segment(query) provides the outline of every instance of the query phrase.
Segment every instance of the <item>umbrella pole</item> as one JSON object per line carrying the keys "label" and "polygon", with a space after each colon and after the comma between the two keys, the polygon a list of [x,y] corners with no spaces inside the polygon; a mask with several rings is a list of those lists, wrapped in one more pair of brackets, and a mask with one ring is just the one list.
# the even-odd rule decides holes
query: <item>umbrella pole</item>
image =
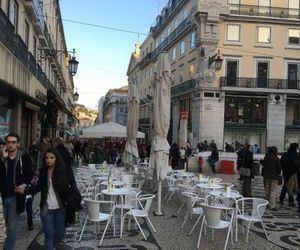
{"label": "umbrella pole", "polygon": [[161,210],[161,195],[162,189],[161,191],[162,187],[162,180],[159,180],[158,183],[158,188],[157,192],[158,196],[157,203],[157,212],[156,210],[155,215],[160,216],[164,215],[163,214]]}

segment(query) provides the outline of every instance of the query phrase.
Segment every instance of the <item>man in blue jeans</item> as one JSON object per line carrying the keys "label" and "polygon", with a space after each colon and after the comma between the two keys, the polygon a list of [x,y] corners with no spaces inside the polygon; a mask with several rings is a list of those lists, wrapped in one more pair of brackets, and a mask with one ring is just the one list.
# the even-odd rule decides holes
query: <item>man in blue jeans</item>
{"label": "man in blue jeans", "polygon": [[0,153],[0,188],[1,196],[3,201],[3,205],[4,217],[7,229],[7,236],[4,247],[6,250],[10,250],[14,249],[14,244],[17,236],[17,232],[19,216],[25,209],[25,195],[21,195],[20,193],[24,192],[25,187],[29,184],[32,177],[32,164],[29,155],[19,150],[20,142],[20,136],[16,133],[10,133],[5,137],[6,144],[3,149]]}

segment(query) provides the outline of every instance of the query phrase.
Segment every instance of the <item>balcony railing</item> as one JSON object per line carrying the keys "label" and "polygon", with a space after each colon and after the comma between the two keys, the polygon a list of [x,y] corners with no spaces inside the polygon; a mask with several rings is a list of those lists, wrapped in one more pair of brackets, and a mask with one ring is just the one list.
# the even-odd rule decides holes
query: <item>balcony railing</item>
{"label": "balcony railing", "polygon": [[23,42],[22,38],[18,35],[15,36],[16,42],[16,47],[15,54],[18,59],[22,62],[25,67],[29,66],[28,65],[28,52],[26,44]]}
{"label": "balcony railing", "polygon": [[45,24],[45,20],[42,8],[42,5],[40,0],[25,0],[25,6],[29,6],[29,9],[31,13],[35,16],[35,20],[37,20],[37,24],[39,25],[41,32],[44,32]]}
{"label": "balcony railing", "polygon": [[187,81],[186,81],[171,88],[171,95],[174,96],[175,96],[179,94],[183,94],[184,93],[193,91],[194,87],[195,87],[195,83],[196,83],[194,79],[192,79]]}
{"label": "balcony railing", "polygon": [[0,9],[0,40],[7,48],[13,52],[14,48],[14,27],[9,20],[1,8]]}
{"label": "balcony railing", "polygon": [[252,5],[234,4],[229,4],[230,12],[230,14],[240,15],[253,16],[271,17],[280,18],[288,18],[299,19],[300,15],[300,10],[298,9],[286,8],[263,6]]}
{"label": "balcony railing", "polygon": [[189,27],[190,27],[190,16],[189,16],[184,20],[179,24],[179,25],[169,36],[165,38],[161,44],[152,52],[147,54],[142,60],[139,64],[140,68],[143,69],[146,65],[150,63],[153,58],[158,55],[158,53],[162,51],[167,49],[168,46],[181,34]]}
{"label": "balcony railing", "polygon": [[166,7],[166,10],[164,15],[163,16],[159,16],[159,18],[156,25],[150,28],[150,33],[151,31],[153,35],[160,30],[160,29],[163,25],[165,23],[168,21],[175,11],[175,10],[183,0],[173,0],[170,7]]}
{"label": "balcony railing", "polygon": [[300,80],[277,79],[263,78],[253,78],[235,77],[229,78],[231,77],[221,77],[220,80],[220,86],[223,87],[236,87],[255,88],[259,88],[280,89],[289,89],[300,90]]}

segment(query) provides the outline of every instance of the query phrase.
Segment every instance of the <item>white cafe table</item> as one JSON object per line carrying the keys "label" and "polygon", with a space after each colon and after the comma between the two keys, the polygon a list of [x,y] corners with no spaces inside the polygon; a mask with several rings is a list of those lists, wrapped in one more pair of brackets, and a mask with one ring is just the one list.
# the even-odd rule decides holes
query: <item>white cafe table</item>
{"label": "white cafe table", "polygon": [[[126,184],[122,181],[113,181],[114,186],[118,187],[122,187]],[[101,185],[108,186],[108,181],[106,180],[107,181],[103,181],[102,180]]]}
{"label": "white cafe table", "polygon": [[[132,190],[132,188],[116,188],[112,191],[107,190],[109,189],[105,189],[101,191],[102,194],[107,195],[112,197],[119,196],[121,200],[121,206],[125,205],[124,204],[124,201],[123,196],[129,194]],[[121,208],[121,221],[123,218],[123,208]],[[120,233],[121,231],[122,233],[122,222],[121,224],[121,228]],[[120,234],[120,238],[122,237],[121,233]]]}
{"label": "white cafe table", "polygon": [[185,171],[183,170],[175,170],[171,172],[173,173],[172,174],[177,177],[194,177],[195,175],[194,173]]}
{"label": "white cafe table", "polygon": [[225,187],[219,184],[213,184],[209,185],[208,183],[200,183],[195,185],[198,187],[204,189],[212,190],[221,189]]}
{"label": "white cafe table", "polygon": [[229,202],[229,200],[233,200],[234,202],[235,210],[234,208],[235,214],[234,213],[235,224],[235,228],[236,226],[235,233],[235,240],[237,243],[237,232],[238,228],[237,221],[237,199],[244,197],[237,191],[233,192],[234,191],[226,192],[227,191],[213,190],[215,191],[212,191],[208,194],[210,195],[214,197],[215,197],[220,200],[224,200],[226,206],[228,206]]}

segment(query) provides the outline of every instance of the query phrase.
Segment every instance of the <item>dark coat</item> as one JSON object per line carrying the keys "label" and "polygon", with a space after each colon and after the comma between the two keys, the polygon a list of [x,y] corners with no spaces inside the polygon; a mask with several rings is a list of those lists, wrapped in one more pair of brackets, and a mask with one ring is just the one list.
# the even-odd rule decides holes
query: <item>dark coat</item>
{"label": "dark coat", "polygon": [[278,176],[280,175],[281,171],[281,164],[279,159],[276,155],[272,154],[266,154],[262,162],[261,162],[264,167],[264,177],[265,179],[278,180]]}
{"label": "dark coat", "polygon": [[[32,162],[29,155],[20,151],[18,151],[15,168],[15,186],[18,186],[24,184],[29,185],[32,177],[33,175],[33,167]],[[4,202],[7,195],[8,190],[6,189],[7,183],[7,174],[6,176],[8,164],[7,163],[7,158],[2,157],[0,160],[0,188],[1,196]],[[26,197],[27,196],[23,195],[16,194],[17,212],[17,214],[21,214],[25,209],[25,201]]]}
{"label": "dark coat", "polygon": [[250,178],[254,178],[253,165],[253,153],[248,150],[245,150],[242,162],[242,167],[247,168],[249,168],[251,172]]}
{"label": "dark coat", "polygon": [[280,160],[281,161],[283,176],[284,180],[286,181],[295,173],[296,173],[297,168],[296,163],[297,155],[297,151],[292,151],[290,150],[284,153],[283,154]]}

